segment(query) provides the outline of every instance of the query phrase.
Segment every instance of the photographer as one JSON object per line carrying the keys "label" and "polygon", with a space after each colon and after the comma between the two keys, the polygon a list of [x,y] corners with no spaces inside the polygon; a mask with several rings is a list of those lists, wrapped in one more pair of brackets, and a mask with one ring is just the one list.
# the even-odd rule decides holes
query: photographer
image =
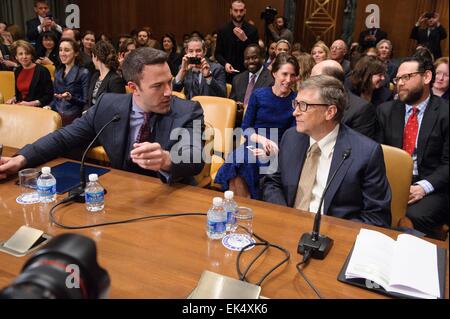
{"label": "photographer", "polygon": [[49,5],[47,0],[34,0],[34,10],[36,14],[36,17],[26,22],[27,30],[27,37],[29,42],[36,46],[36,50],[40,50],[39,37],[43,32],[50,31],[54,32],[57,37],[61,37],[60,36],[62,32],[62,27],[55,22],[52,15],[49,13],[50,11]]}
{"label": "photographer", "polygon": [[206,48],[204,41],[198,37],[191,37],[186,44],[186,53],[182,59],[180,69],[173,82],[173,89],[176,91],[181,91],[184,87],[184,93],[187,99],[200,95],[203,96],[211,96],[226,97],[226,88],[225,73],[224,69],[220,64],[212,62],[205,58]]}
{"label": "photographer", "polygon": [[268,25],[268,28],[274,41],[277,42],[282,39],[288,40],[291,45],[292,45],[294,39],[293,37],[293,33],[287,28],[285,18],[282,16],[277,16],[274,21],[274,22]]}
{"label": "photographer", "polygon": [[447,38],[447,33],[445,29],[441,26],[439,19],[439,14],[435,12],[428,12],[422,14],[417,22],[413,28],[411,32],[410,38],[416,40],[418,45],[422,45],[428,48],[432,52],[435,59],[442,57],[440,41]]}

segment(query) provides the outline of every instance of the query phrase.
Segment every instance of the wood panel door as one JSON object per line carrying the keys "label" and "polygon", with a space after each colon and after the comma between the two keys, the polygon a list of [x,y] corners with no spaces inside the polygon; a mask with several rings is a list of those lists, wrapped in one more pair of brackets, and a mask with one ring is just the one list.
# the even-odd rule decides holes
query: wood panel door
{"label": "wood panel door", "polygon": [[321,40],[330,46],[333,41],[341,36],[342,30],[343,7],[345,1],[341,0],[300,0],[298,4],[296,20],[297,39],[302,45],[305,50],[308,52],[317,41]]}

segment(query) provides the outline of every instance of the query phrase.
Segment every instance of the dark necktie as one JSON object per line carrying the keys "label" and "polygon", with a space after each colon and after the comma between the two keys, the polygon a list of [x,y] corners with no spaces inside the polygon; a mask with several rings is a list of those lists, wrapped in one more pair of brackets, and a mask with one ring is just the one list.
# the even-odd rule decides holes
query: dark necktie
{"label": "dark necktie", "polygon": [[201,95],[200,89],[199,76],[200,73],[197,71],[193,71],[193,80],[192,87],[191,98],[196,96]]}
{"label": "dark necktie", "polygon": [[247,106],[251,95],[254,89],[256,80],[256,74],[252,74],[254,75],[251,75],[250,81],[247,87],[247,88],[244,99],[244,104],[245,108]]}
{"label": "dark necktie", "polygon": [[142,113],[144,116],[144,120],[140,128],[136,139],[136,143],[143,143],[148,141],[150,134],[150,122],[151,114],[153,113]]}
{"label": "dark necktie", "polygon": [[409,117],[407,122],[405,126],[403,138],[403,149],[407,152],[412,156],[415,148],[418,131],[419,124],[418,123],[418,110],[415,106],[414,108],[413,106],[412,113]]}

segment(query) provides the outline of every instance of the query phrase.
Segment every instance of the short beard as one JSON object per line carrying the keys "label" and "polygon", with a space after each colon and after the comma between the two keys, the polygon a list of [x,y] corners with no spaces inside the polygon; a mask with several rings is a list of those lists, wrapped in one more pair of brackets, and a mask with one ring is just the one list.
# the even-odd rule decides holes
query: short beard
{"label": "short beard", "polygon": [[400,100],[406,104],[410,105],[414,105],[422,96],[424,91],[424,87],[422,86],[412,90],[404,97],[403,98],[399,95]]}
{"label": "short beard", "polygon": [[240,21],[238,21],[234,16],[230,16],[232,17],[232,21],[234,21],[234,22],[239,24],[243,22],[245,18],[245,14],[244,17],[243,15]]}

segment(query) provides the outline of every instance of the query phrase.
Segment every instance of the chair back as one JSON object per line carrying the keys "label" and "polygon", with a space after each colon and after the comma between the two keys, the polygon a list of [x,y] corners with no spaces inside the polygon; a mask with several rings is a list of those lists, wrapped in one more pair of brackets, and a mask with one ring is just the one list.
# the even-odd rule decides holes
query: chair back
{"label": "chair back", "polygon": [[52,81],[54,81],[55,75],[55,65],[51,64],[43,64],[41,65],[48,69],[51,76]]}
{"label": "chair back", "polygon": [[235,122],[236,112],[237,109],[236,102],[230,99],[218,97],[204,96],[197,96],[191,99],[200,103],[204,112],[205,122],[208,122],[214,129],[214,153],[219,153],[225,158],[226,155],[233,150],[233,130]]}
{"label": "chair back", "polygon": [[5,102],[14,97],[15,95],[15,77],[14,72],[10,71],[0,71],[0,92],[2,95]]}
{"label": "chair back", "polygon": [[391,209],[392,220],[391,225],[393,228],[397,227],[401,218],[405,216],[408,203],[413,171],[413,161],[410,155],[405,151],[399,148],[393,147],[386,145],[382,145],[387,178],[390,185],[392,194]]}
{"label": "chair back", "polygon": [[34,107],[15,105],[8,105],[2,104],[0,107],[0,144],[16,148],[21,148],[27,144],[32,143],[38,139],[60,128],[62,125],[61,116],[56,112],[50,110]]}
{"label": "chair back", "polygon": [[172,91],[172,95],[185,100],[186,98],[186,97],[183,93],[175,91]]}
{"label": "chair back", "polygon": [[125,85],[125,90],[127,94],[133,93],[133,90],[127,85]]}
{"label": "chair back", "polygon": [[227,98],[229,98],[231,93],[232,88],[232,84],[227,83],[226,86],[226,94]]}
{"label": "chair back", "polygon": [[202,187],[208,187],[211,183],[211,165],[213,153],[214,134],[214,130],[212,125],[205,120],[205,127],[204,136],[201,137],[205,139],[205,145],[203,150],[202,157],[205,163],[203,169],[199,174],[194,177],[197,182],[197,186]]}

